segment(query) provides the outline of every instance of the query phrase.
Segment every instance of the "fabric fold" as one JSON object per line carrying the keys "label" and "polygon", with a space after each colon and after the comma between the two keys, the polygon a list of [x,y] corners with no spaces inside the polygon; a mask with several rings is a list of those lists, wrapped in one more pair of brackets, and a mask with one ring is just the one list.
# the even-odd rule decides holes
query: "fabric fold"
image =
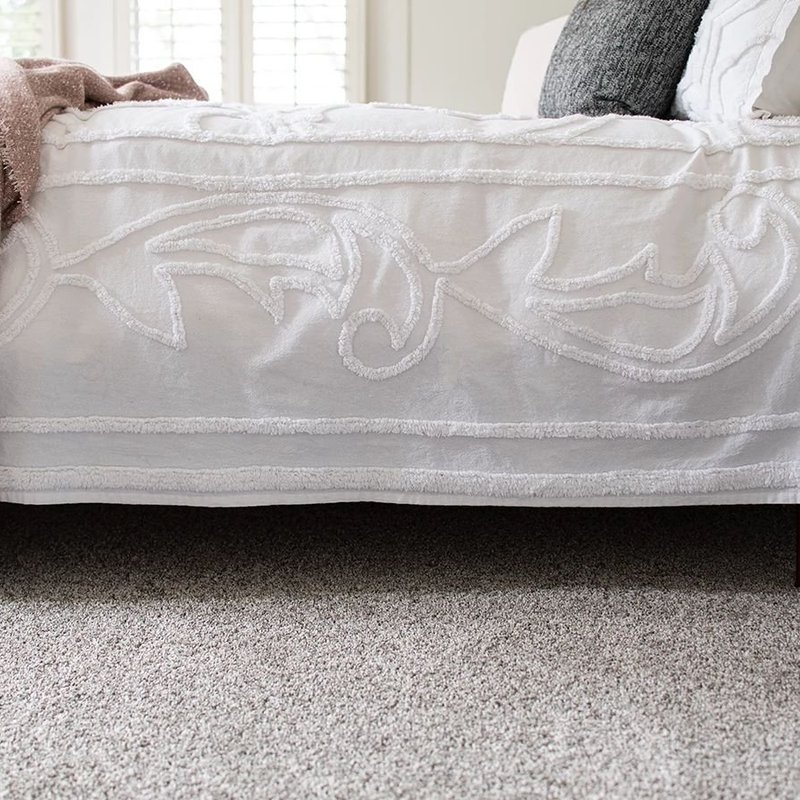
{"label": "fabric fold", "polygon": [[173,64],[162,70],[107,78],[85,64],[54,59],[18,59],[0,58],[0,158],[2,162],[2,227],[6,228],[25,216],[39,176],[39,159],[41,130],[52,117],[68,108],[86,109],[126,101],[150,101],[170,99],[208,100],[208,95],[195,81],[183,64]]}

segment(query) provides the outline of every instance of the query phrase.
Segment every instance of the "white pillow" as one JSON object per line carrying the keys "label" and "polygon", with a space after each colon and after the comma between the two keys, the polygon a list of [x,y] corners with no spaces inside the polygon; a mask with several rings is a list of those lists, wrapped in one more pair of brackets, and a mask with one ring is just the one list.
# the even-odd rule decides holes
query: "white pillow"
{"label": "white pillow", "polygon": [[503,113],[515,116],[538,117],[539,100],[544,80],[551,57],[567,19],[565,16],[528,30],[519,41],[508,77],[502,109]]}
{"label": "white pillow", "polygon": [[800,71],[797,60],[800,49],[800,0],[712,0],[704,16],[684,75],[677,90],[675,105],[676,116],[701,121],[711,121],[752,117],[789,116],[800,115]]}

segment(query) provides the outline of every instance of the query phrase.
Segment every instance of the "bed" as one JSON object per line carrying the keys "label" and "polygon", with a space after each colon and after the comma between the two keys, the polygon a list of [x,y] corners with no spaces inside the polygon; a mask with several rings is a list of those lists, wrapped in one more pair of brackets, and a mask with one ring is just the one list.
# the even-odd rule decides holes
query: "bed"
{"label": "bed", "polygon": [[558,506],[796,503],[800,500],[800,276],[800,121],[790,119],[711,124],[613,117],[536,120],[379,105],[262,111],[243,106],[185,102],[123,104],[61,114],[44,129],[42,173],[29,215],[5,234],[0,264],[0,500],[27,503],[108,502],[226,506],[343,501]]}

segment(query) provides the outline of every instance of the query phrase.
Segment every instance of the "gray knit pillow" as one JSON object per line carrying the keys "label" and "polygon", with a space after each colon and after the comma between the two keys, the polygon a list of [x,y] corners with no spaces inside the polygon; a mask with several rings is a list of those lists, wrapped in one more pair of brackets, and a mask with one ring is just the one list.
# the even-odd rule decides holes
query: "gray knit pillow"
{"label": "gray knit pillow", "polygon": [[608,114],[637,115],[669,118],[676,90],[691,51],[696,32],[710,0],[579,0],[564,29],[552,57],[545,79],[540,101],[540,116],[550,118],[578,114],[597,116]]}

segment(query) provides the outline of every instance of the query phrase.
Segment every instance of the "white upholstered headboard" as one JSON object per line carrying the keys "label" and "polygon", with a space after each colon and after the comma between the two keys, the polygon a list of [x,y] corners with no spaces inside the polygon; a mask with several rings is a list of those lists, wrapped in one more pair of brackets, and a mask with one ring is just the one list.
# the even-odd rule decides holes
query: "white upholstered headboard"
{"label": "white upholstered headboard", "polygon": [[538,108],[541,89],[551,55],[567,19],[565,16],[533,28],[525,32],[519,41],[508,77],[502,108],[503,113],[518,116],[538,116]]}

